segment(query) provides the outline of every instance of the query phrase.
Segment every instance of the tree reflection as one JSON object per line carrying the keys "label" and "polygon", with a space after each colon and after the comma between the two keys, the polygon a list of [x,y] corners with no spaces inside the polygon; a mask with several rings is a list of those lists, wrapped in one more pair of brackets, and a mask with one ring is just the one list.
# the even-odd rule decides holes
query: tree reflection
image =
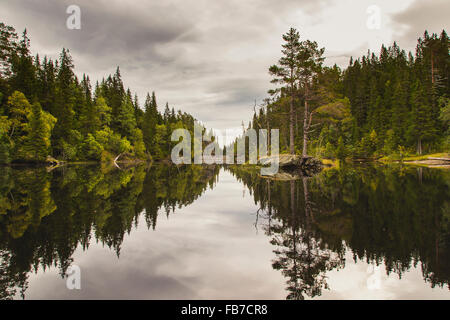
{"label": "tree reflection", "polygon": [[[400,277],[413,266],[421,267],[424,280],[432,286],[448,286],[450,277],[450,173],[445,171],[399,167],[379,167],[366,166],[333,168],[311,178],[299,176],[290,181],[269,180],[238,167],[228,167],[236,178],[243,183],[259,206],[255,227],[261,226],[274,248],[273,268],[279,270],[286,279],[288,299],[312,298],[321,295],[323,290],[328,288],[327,272],[345,267],[345,253],[351,252],[355,261],[362,260],[372,263],[385,265],[388,274],[395,273]],[[120,255],[124,236],[132,231],[140,221],[145,221],[147,228],[155,229],[161,213],[168,216],[176,210],[192,203],[217,182],[219,166],[141,166],[120,170],[112,167],[86,166],[70,166],[55,169],[49,172],[44,168],[1,168],[0,181],[0,298],[5,299],[26,295],[28,273],[56,265],[63,276],[72,262],[72,256],[77,248],[87,249],[93,241],[106,245]]]}
{"label": "tree reflection", "polygon": [[203,192],[216,183],[219,170],[217,166],[153,166],[149,168],[141,166],[120,170],[111,167],[83,166],[60,167],[48,173],[45,168],[25,169],[1,168],[0,182],[0,299],[14,298],[19,292],[23,296],[26,291],[28,272],[57,265],[62,277],[72,262],[72,255],[79,245],[85,250],[93,240],[114,249],[119,257],[124,236],[137,226],[139,216],[143,211],[148,228],[155,228],[158,215],[162,212],[167,215],[174,211],[195,201]]}
{"label": "tree reflection", "polygon": [[265,230],[275,248],[274,252],[276,257],[273,263],[273,268],[281,271],[287,280],[288,299],[301,299],[321,295],[323,289],[328,288],[325,272],[345,267],[345,251],[351,250],[355,261],[362,260],[377,264],[384,263],[388,274],[395,272],[399,277],[413,266],[421,266],[424,280],[432,286],[448,286],[450,275],[449,191],[450,177],[449,172],[423,168],[417,172],[415,168],[366,166],[333,168],[311,178],[299,176],[296,180],[287,181],[267,180],[250,171],[243,170],[238,167],[230,167],[230,171],[243,183],[248,187],[255,200],[266,215]]}

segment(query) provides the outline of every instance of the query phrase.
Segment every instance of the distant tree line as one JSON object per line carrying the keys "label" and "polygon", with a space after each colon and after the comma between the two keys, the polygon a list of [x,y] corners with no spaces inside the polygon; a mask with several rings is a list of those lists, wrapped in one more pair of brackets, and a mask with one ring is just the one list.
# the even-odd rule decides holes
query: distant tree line
{"label": "distant tree line", "polygon": [[100,161],[108,161],[121,154],[129,158],[150,159],[168,159],[173,144],[170,140],[171,132],[177,128],[193,128],[195,119],[187,113],[177,112],[167,104],[162,114],[158,109],[155,93],[148,94],[142,109],[136,94],[133,96],[130,89],[125,89],[119,67],[116,72],[92,86],[89,78],[86,74],[80,79],[75,75],[73,60],[68,49],[63,49],[58,60],[54,61],[46,57],[42,59],[37,54],[34,58],[30,52],[30,40],[25,29],[20,39],[13,27],[0,23],[0,163],[9,163],[13,161],[44,161],[50,155],[58,159],[73,161],[93,160]]}
{"label": "distant tree line", "polygon": [[324,49],[318,47],[317,43],[308,40],[300,41],[300,34],[293,28],[284,37],[282,56],[276,65],[270,67],[269,72],[273,77],[272,82],[279,87],[269,91],[270,96],[264,102],[260,109],[255,111],[253,118],[248,127],[256,129],[280,128],[280,147],[282,152],[309,154],[322,157],[343,158],[349,157],[368,158],[390,155],[416,154],[450,151],[450,69],[449,38],[445,30],[439,35],[424,33],[423,38],[419,38],[415,54],[405,52],[395,43],[389,47],[382,46],[379,54],[368,52],[366,56],[355,60],[351,58],[348,68],[341,70],[338,66],[328,67],[322,65],[324,58]]}

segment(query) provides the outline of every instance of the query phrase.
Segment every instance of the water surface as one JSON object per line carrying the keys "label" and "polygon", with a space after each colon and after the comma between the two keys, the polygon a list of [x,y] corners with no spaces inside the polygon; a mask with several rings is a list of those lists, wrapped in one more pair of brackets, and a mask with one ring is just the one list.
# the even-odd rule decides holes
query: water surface
{"label": "water surface", "polygon": [[[180,167],[156,165],[151,167],[141,166],[122,170],[97,166],[69,166],[49,171],[44,168],[0,168],[0,297],[20,299],[101,299],[105,298],[144,299],[449,299],[450,259],[450,212],[449,193],[450,175],[448,171],[424,168],[357,166],[329,169],[312,178],[303,178],[293,181],[276,181],[261,178],[257,173],[234,168],[192,166]],[[79,266],[81,271],[81,290],[68,290],[63,276],[70,265]]]}

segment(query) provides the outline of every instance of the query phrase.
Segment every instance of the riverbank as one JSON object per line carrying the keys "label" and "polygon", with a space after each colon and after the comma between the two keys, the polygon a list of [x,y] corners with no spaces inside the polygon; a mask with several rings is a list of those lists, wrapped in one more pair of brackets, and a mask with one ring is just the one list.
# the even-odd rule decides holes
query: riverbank
{"label": "riverbank", "polygon": [[410,156],[402,158],[388,157],[384,157],[379,159],[378,161],[388,163],[401,163],[409,165],[424,166],[432,168],[439,168],[450,169],[450,153],[434,153],[436,154],[431,154],[416,156]]}

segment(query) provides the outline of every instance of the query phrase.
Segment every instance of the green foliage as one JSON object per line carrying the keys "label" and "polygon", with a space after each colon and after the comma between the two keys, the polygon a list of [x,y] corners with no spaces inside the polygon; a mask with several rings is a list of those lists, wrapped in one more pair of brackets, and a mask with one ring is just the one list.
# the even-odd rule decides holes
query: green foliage
{"label": "green foliage", "polygon": [[28,135],[25,137],[23,145],[19,148],[22,159],[27,160],[45,161],[50,152],[50,148],[51,144],[50,140],[51,134],[57,120],[50,114],[42,110],[40,104],[36,102],[32,107],[32,112],[30,116]]}
{"label": "green foliage", "polygon": [[59,142],[60,145],[61,157],[64,160],[76,160],[77,152],[77,147],[66,142],[67,141],[61,140]]}
{"label": "green foliage", "polygon": [[154,154],[153,152],[154,157],[158,158],[159,159],[163,159],[167,157],[168,153],[166,150],[167,140],[166,141],[167,133],[167,129],[166,125],[162,124],[156,126],[156,131],[154,139]]}
{"label": "green foliage", "polygon": [[18,91],[14,91],[12,95],[8,99],[8,111],[10,126],[10,132],[9,134],[10,138],[14,139],[22,136],[26,133],[26,129],[28,118],[31,112],[31,105],[23,93]]}
{"label": "green foliage", "polygon": [[74,250],[79,246],[86,249],[91,242],[97,242],[113,250],[119,255],[124,239],[136,226],[136,221],[142,217],[148,228],[156,228],[161,215],[166,219],[174,210],[190,204],[215,183],[220,167],[185,166],[181,168],[173,166],[141,166],[120,170],[114,170],[105,163],[100,166],[71,166],[60,168],[47,172],[46,168],[23,168],[19,169],[3,168],[0,177],[0,256],[0,299],[15,298],[15,290],[26,289],[27,285],[28,273],[56,266],[62,275],[72,262]]}
{"label": "green foliage", "polygon": [[341,99],[334,100],[334,101],[319,107],[314,112],[320,117],[324,118],[324,121],[341,121],[347,119],[351,117],[350,106],[350,102],[348,98]]}
{"label": "green foliage", "polygon": [[129,138],[131,138],[134,131],[137,125],[136,120],[134,114],[134,110],[132,102],[126,95],[123,99],[118,111],[117,117],[113,121],[113,128],[115,127],[122,136]]}
{"label": "green foliage", "polygon": [[96,141],[93,135],[89,133],[83,142],[81,146],[81,154],[85,156],[83,157],[87,160],[101,160],[101,156],[104,149],[104,148],[100,143]]}
{"label": "green foliage", "polygon": [[95,105],[96,114],[98,115],[99,125],[100,127],[109,126],[111,122],[111,111],[112,109],[106,104],[106,100],[102,97],[98,97],[96,101],[96,107]]}
{"label": "green foliage", "polygon": [[145,145],[143,139],[143,134],[141,130],[139,129],[134,129],[132,134],[132,138],[131,140],[134,147],[134,153],[137,158],[144,159],[146,158],[146,150]]}
{"label": "green foliage", "polygon": [[126,138],[122,138],[118,133],[114,133],[110,128],[107,127],[102,130],[97,131],[95,134],[95,139],[103,148],[103,149],[111,152],[116,155],[125,152],[131,151],[131,144]]}
{"label": "green foliage", "polygon": [[153,154],[155,150],[154,147],[154,142],[156,131],[156,126],[158,123],[159,114],[157,109],[155,93],[153,92],[151,98],[148,93],[145,103],[145,110],[142,129],[143,133],[143,137],[146,149],[148,150],[150,154]]}
{"label": "green foliage", "polygon": [[400,278],[412,268],[419,267],[422,271],[423,281],[433,287],[440,287],[445,291],[450,281],[450,271],[447,257],[450,252],[448,244],[450,226],[449,213],[449,176],[446,170],[397,166],[373,166],[366,164],[362,166],[340,166],[325,170],[313,177],[289,181],[264,180],[257,174],[243,170],[241,166],[230,166],[229,169],[249,190],[259,208],[270,213],[271,223],[266,225],[266,234],[271,238],[270,242],[274,247],[273,268],[282,272],[287,284],[288,299],[312,298],[321,295],[323,289],[327,288],[327,274],[332,270],[338,270],[347,263],[345,257],[350,251],[354,260],[370,264],[383,263],[388,275],[392,273]]}
{"label": "green foliage", "polygon": [[445,134],[445,135],[443,143],[443,150],[449,152],[450,150],[450,99],[442,97],[439,102],[441,106],[441,109],[439,118],[443,123],[445,129],[446,127]]}
{"label": "green foliage", "polygon": [[[355,158],[397,154],[400,146],[408,153],[437,152],[449,150],[450,146],[448,115],[448,95],[450,91],[450,56],[448,50],[449,38],[444,30],[440,36],[425,32],[423,38],[419,39],[415,55],[408,54],[395,43],[389,47],[382,46],[379,55],[372,53],[355,60],[351,58],[348,67],[342,71],[337,67],[321,67],[320,62],[310,69],[294,64],[294,60],[307,64],[309,60],[295,58],[294,47],[299,55],[303,54],[300,48],[307,47],[306,42],[300,42],[291,31],[287,35],[293,44],[283,49],[291,54],[270,69],[270,73],[274,76],[273,82],[282,86],[270,92],[272,99],[266,99],[264,107],[259,114],[255,112],[252,122],[252,128],[280,128],[280,150],[285,151],[289,149],[288,107],[291,103],[297,116],[295,126],[295,150],[302,149],[302,134],[305,123],[308,137],[308,145],[316,156],[337,157],[338,143],[340,136],[344,142],[347,155]],[[300,80],[306,69],[309,73],[309,108],[312,112],[310,130],[308,122],[304,122],[305,87]],[[295,97],[291,98],[291,91],[297,91]],[[311,43],[310,47],[313,49],[317,47]],[[371,134],[376,132],[376,138]]]}
{"label": "green foliage", "polygon": [[11,162],[11,158],[10,151],[11,147],[9,141],[6,137],[7,136],[0,136],[0,164],[8,164]]}
{"label": "green foliage", "polygon": [[437,124],[436,120],[433,116],[432,105],[428,102],[424,87],[420,85],[419,80],[417,80],[412,90],[411,99],[412,110],[410,115],[408,131],[408,135],[412,143],[417,141],[418,145],[418,154],[421,154],[422,150],[421,146],[422,142],[431,140],[435,138],[437,133]]}
{"label": "green foliage", "polygon": [[341,160],[345,159],[347,155],[347,152],[343,139],[342,135],[341,137],[339,137],[336,150],[336,157]]}
{"label": "green foliage", "polygon": [[[66,160],[90,160],[109,161],[121,153],[127,152],[129,157],[145,159],[150,155],[156,160],[166,158],[170,151],[170,132],[173,124],[181,123],[181,127],[193,128],[194,118],[188,114],[175,111],[173,107],[170,111],[168,103],[164,118],[157,109],[155,92],[147,96],[145,111],[140,108],[137,94],[132,98],[131,89],[124,90],[120,69],[97,84],[93,91],[88,75],[83,75],[80,82],[74,72],[74,63],[69,51],[64,47],[57,62],[47,58],[32,57],[30,53],[30,41],[25,30],[20,39],[13,28],[0,22],[0,114],[2,121],[0,125],[0,161],[42,161],[47,155]],[[29,101],[38,102],[42,110],[33,109]]]}
{"label": "green foliage", "polygon": [[357,150],[357,156],[370,158],[374,156],[374,155],[377,150],[378,143],[378,139],[377,134],[375,130],[373,130],[368,134],[364,135],[361,141],[358,145]]}
{"label": "green foliage", "polygon": [[383,149],[384,153],[389,155],[395,153],[397,144],[397,137],[393,129],[391,129],[387,131]]}

